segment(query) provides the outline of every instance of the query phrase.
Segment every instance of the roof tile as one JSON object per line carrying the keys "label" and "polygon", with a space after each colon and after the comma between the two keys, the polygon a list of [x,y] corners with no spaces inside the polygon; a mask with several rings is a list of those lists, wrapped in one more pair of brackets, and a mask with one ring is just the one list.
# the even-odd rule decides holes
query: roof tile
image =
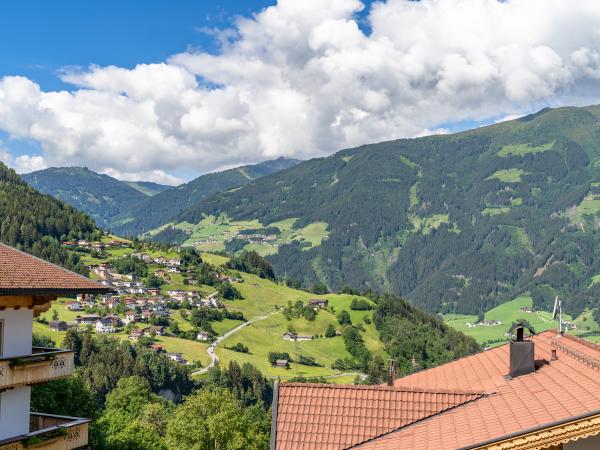
{"label": "roof tile", "polygon": [[0,243],[0,295],[28,295],[51,294],[94,293],[109,292],[108,288],[87,278],[25,253],[6,245]]}
{"label": "roof tile", "polygon": [[480,397],[483,393],[464,390],[431,391],[424,389],[408,389],[400,387],[374,386],[348,386],[293,383],[282,383],[279,388],[276,441],[278,450],[308,450],[315,448],[322,450],[334,450],[347,448],[381,435],[388,433],[408,424]]}

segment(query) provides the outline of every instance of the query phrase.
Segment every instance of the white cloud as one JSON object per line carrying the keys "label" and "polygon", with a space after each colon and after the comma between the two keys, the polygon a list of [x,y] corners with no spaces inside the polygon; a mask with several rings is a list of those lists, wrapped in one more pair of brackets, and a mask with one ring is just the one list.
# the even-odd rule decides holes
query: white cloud
{"label": "white cloud", "polygon": [[11,153],[6,149],[0,147],[0,161],[9,167],[14,169],[18,173],[28,173],[30,172],[44,169],[48,167],[43,157],[38,155],[21,155],[17,157],[13,157]]}
{"label": "white cloud", "polygon": [[501,2],[494,0],[391,0],[375,3],[367,13],[372,32],[367,36],[357,25],[355,14],[364,7],[358,0],[283,0],[249,18],[239,18],[232,30],[212,30],[223,46],[218,54],[188,51],[173,56],[163,63],[139,65],[132,69],[93,66],[81,71],[65,70],[61,77],[75,87],[71,92],[45,92],[25,77],[0,78],[0,127],[14,137],[39,141],[46,165],[86,165],[97,170],[129,179],[145,177],[164,182],[179,169],[205,171],[282,155],[303,158],[323,155],[344,147],[402,137],[418,136],[431,131],[444,132],[445,124],[467,120],[492,122],[499,117],[521,115],[547,105],[600,103],[600,3],[596,0],[512,0]]}
{"label": "white cloud", "polygon": [[161,184],[168,185],[173,185],[175,186],[184,183],[183,179],[170,175],[161,170],[153,170],[142,172],[122,172],[118,170],[110,168],[103,171],[106,175],[112,176],[117,179],[125,181],[150,181]]}

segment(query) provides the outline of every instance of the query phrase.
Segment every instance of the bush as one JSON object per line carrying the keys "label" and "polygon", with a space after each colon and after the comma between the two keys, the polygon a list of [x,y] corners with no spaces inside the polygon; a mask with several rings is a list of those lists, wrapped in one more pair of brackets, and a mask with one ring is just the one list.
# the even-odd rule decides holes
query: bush
{"label": "bush", "polygon": [[228,282],[224,282],[219,285],[217,289],[221,298],[228,300],[241,299],[243,298],[240,292]]}
{"label": "bush", "polygon": [[249,348],[243,344],[239,342],[234,345],[230,347],[225,347],[228,349],[236,352],[249,354]]}
{"label": "bush", "polygon": [[330,338],[335,337],[336,335],[336,330],[334,325],[333,324],[329,324],[325,333],[325,337]]}
{"label": "bush", "polygon": [[307,356],[303,355],[299,355],[297,361],[295,361],[299,364],[305,365],[307,366],[322,367],[322,365],[315,361],[316,360],[312,357]]}
{"label": "bush", "polygon": [[352,325],[352,322],[349,314],[347,310],[343,310],[337,315],[337,319],[340,325],[344,326],[348,325]]}
{"label": "bush", "polygon": [[369,302],[367,300],[355,298],[351,301],[350,308],[351,310],[360,311],[364,311],[371,310],[373,309],[373,305]]}
{"label": "bush", "polygon": [[275,364],[277,360],[287,360],[288,362],[292,362],[292,360],[288,352],[269,352],[268,357],[268,359],[271,365]]}

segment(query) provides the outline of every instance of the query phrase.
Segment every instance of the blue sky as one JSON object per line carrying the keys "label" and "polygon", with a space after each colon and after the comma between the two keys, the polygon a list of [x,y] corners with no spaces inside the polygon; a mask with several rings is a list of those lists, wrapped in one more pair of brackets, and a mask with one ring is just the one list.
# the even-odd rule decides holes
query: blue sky
{"label": "blue sky", "polygon": [[232,18],[239,15],[247,16],[267,6],[273,5],[277,1],[253,0],[178,0],[174,1],[162,0],[62,0],[58,1],[38,0],[3,0],[0,4],[0,15],[2,19],[0,30],[0,42],[7,44],[0,47],[0,77],[6,75],[23,75],[36,82],[45,90],[70,89],[56,76],[58,71],[67,66],[112,65],[130,68],[140,63],[160,62],[172,55],[193,47],[208,51],[216,51],[214,39],[198,30],[202,28],[222,28],[231,26]]}
{"label": "blue sky", "polygon": [[[0,160],[22,173],[50,166],[80,165],[124,179],[139,179],[176,184],[203,173],[284,156],[303,159],[328,155],[340,149],[387,140],[456,131],[530,113],[547,106],[600,103],[600,1],[580,0],[575,4],[561,0],[420,0],[384,0],[376,2],[356,0],[223,0],[219,1],[107,0],[5,0],[0,3]],[[230,30],[235,37],[223,48],[208,30]]]}

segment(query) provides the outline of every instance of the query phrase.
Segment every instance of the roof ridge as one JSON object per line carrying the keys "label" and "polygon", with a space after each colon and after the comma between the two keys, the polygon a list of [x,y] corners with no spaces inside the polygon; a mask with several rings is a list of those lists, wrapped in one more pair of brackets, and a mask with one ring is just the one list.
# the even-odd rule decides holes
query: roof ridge
{"label": "roof ridge", "polygon": [[[443,367],[443,366],[455,363],[464,360],[468,358],[477,356],[481,354],[499,349],[509,344],[511,340],[507,340],[499,345],[492,347],[485,348],[477,352],[462,356],[458,358],[447,361],[434,366],[429,367],[425,367],[417,371],[407,374],[397,380],[407,377],[418,374],[422,372]],[[556,330],[548,329],[550,330],[545,330],[532,336],[532,338],[550,332],[556,332]],[[598,346],[598,350],[600,351],[600,346]],[[478,391],[472,391],[475,392],[480,392]]]}
{"label": "roof ridge", "polygon": [[595,343],[594,342],[583,339],[577,336],[571,335],[565,333],[561,336],[570,340],[571,340],[587,347],[600,353],[600,345]]}
{"label": "roof ridge", "polygon": [[289,382],[290,383],[281,382],[279,387],[307,387],[329,389],[341,389],[364,390],[390,391],[393,392],[410,392],[423,393],[440,394],[463,395],[469,395],[480,396],[485,394],[485,391],[477,390],[451,389],[440,389],[416,387],[377,385],[363,385],[341,384],[313,383]]}

